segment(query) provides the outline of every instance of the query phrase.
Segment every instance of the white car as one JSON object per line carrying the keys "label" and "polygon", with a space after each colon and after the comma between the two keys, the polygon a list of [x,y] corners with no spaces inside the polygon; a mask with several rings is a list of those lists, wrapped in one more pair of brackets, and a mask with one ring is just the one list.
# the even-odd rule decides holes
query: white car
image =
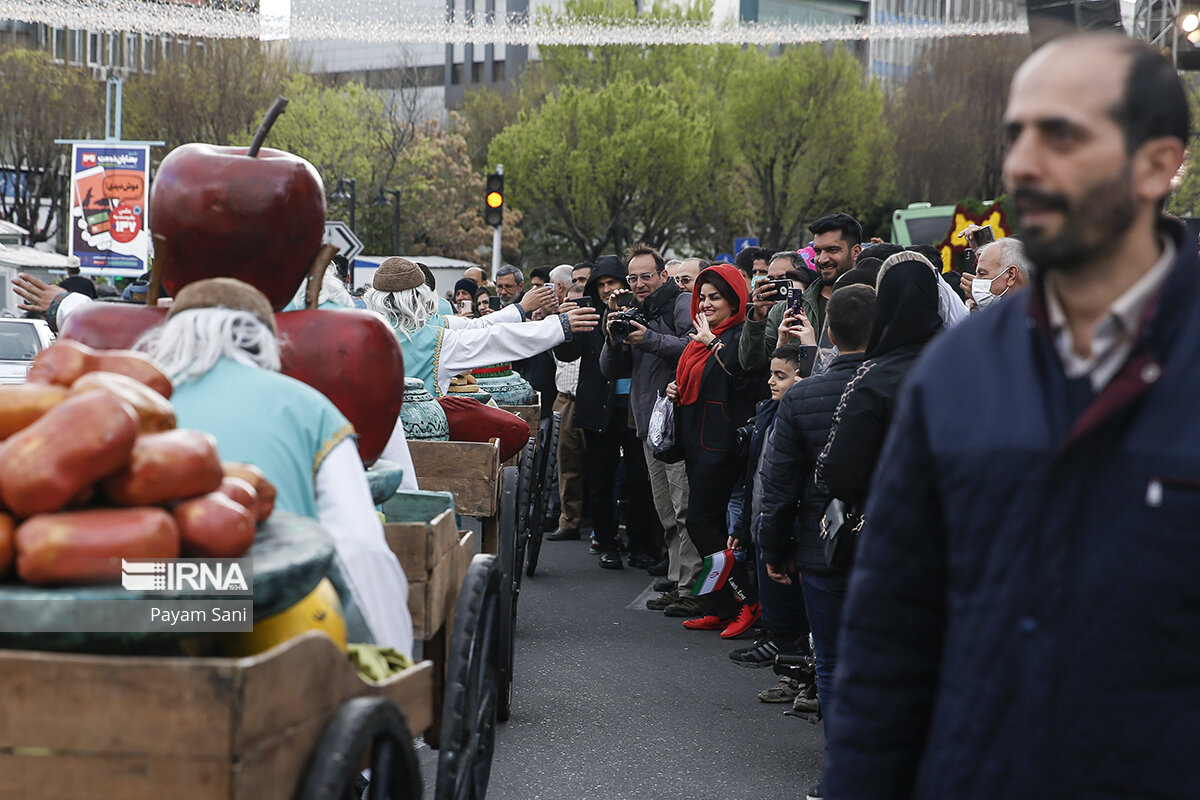
{"label": "white car", "polygon": [[15,384],[24,383],[33,360],[41,350],[49,346],[54,340],[54,335],[45,321],[34,319],[12,318],[0,318],[0,384]]}

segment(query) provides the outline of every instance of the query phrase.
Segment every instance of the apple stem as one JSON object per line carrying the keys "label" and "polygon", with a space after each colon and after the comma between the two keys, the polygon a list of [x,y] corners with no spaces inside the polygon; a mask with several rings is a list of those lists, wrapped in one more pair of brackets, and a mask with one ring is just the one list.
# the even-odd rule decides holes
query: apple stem
{"label": "apple stem", "polygon": [[289,102],[287,98],[279,96],[274,102],[258,128],[247,152],[247,156],[256,157],[265,140],[266,136],[277,119],[284,111]]}

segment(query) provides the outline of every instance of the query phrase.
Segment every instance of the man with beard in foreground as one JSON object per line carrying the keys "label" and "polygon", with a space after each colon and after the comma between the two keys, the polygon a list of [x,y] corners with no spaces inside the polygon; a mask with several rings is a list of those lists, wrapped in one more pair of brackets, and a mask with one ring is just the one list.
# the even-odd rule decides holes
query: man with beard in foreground
{"label": "man with beard in foreground", "polygon": [[1194,409],[1200,388],[1200,266],[1194,239],[1160,212],[1189,140],[1188,99],[1173,67],[1147,46],[1121,36],[1095,34],[1058,40],[1031,55],[1015,75],[1004,120],[1010,149],[1003,172],[1037,276],[1034,286],[934,341],[908,377],[874,482],[842,622],[841,657],[829,722],[825,798],[1194,798],[1200,783],[1200,669],[1200,416]]}

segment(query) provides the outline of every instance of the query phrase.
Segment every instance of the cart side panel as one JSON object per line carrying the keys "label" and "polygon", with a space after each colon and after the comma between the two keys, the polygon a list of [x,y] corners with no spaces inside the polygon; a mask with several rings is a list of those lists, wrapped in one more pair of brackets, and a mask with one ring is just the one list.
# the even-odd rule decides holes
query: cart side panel
{"label": "cart side panel", "polygon": [[[7,800],[79,800],[85,798],[119,798],[123,800],[211,800],[230,797],[228,758],[195,759],[184,757],[65,753],[39,754],[0,754],[0,798]],[[271,798],[271,793],[264,793],[260,798]]]}
{"label": "cart side panel", "polygon": [[418,735],[432,725],[433,665],[424,661],[374,687],[363,682],[341,652],[321,634],[309,634],[290,643],[286,651],[276,651],[243,661],[244,703],[239,710],[235,741],[236,752],[231,768],[234,800],[256,800],[293,797],[324,728],[339,708],[352,697],[381,693],[395,700],[405,714],[413,735]]}
{"label": "cart side panel", "polygon": [[415,576],[419,580],[435,566],[458,542],[455,515],[452,511],[446,510],[434,517],[431,522],[386,523],[384,527],[387,543],[400,562],[407,576],[411,579]]}
{"label": "cart side panel", "polygon": [[487,443],[415,441],[408,442],[418,482],[422,489],[452,492],[454,496],[457,514],[485,517],[495,515],[497,506],[497,478],[499,467],[499,447],[497,439]]}
{"label": "cart side panel", "polygon": [[232,661],[200,660],[180,658],[117,657],[19,651],[0,651],[0,686],[4,686],[4,698],[0,706],[0,752],[18,748],[40,748],[83,755],[96,755],[228,760],[232,751],[232,710],[238,703],[238,688]]}

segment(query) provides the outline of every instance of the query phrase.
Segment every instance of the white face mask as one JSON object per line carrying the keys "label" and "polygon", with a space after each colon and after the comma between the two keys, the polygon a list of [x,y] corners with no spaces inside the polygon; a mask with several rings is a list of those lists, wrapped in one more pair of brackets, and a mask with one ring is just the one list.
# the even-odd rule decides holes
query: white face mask
{"label": "white face mask", "polygon": [[992,293],[991,287],[995,280],[1005,276],[1009,268],[1007,268],[991,279],[983,278],[973,278],[971,288],[972,297],[979,307],[983,308],[991,304],[1007,293],[1009,287],[1006,287],[1002,293],[998,295]]}

